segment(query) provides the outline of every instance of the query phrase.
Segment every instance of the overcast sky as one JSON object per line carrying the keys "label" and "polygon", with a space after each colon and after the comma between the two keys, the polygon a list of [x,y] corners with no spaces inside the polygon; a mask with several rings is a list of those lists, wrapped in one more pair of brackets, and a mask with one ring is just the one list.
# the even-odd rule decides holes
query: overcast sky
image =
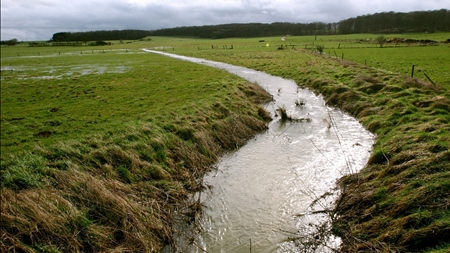
{"label": "overcast sky", "polygon": [[254,22],[261,23],[284,22],[304,23],[317,22],[337,22],[344,19],[361,15],[392,11],[399,12],[407,12],[421,10],[429,10],[450,9],[450,0],[286,0],[145,0],[1,0],[1,41],[16,38],[20,41],[43,40],[51,39],[52,35],[57,32],[67,32],[105,30],[137,29],[150,30],[181,26],[208,25],[232,23],[247,23]]}

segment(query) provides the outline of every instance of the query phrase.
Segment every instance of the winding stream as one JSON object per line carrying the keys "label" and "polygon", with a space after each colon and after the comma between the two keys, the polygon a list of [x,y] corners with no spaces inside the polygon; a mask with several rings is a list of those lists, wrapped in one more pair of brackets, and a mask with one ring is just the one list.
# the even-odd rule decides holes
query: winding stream
{"label": "winding stream", "polygon": [[[288,242],[287,238],[296,235],[312,222],[316,222],[321,217],[307,214],[311,212],[310,204],[318,197],[334,188],[337,179],[348,173],[359,171],[367,163],[375,137],[369,132],[354,118],[337,109],[326,106],[323,98],[306,89],[299,89],[295,82],[261,72],[228,64],[150,50],[144,50],[225,70],[252,82],[256,82],[274,96],[274,101],[266,105],[266,109],[271,113],[273,118],[267,131],[258,135],[238,150],[222,157],[214,170],[205,177],[205,184],[210,187],[201,195],[205,210],[202,232],[196,237],[195,244],[182,252],[298,252],[293,242]],[[288,114],[297,121],[283,121],[277,115],[276,109],[282,107],[286,108]],[[319,203],[318,210],[332,204],[333,199]],[[339,243],[339,238],[332,238],[328,244],[336,247]],[[327,248],[321,248],[316,252],[324,252]]]}

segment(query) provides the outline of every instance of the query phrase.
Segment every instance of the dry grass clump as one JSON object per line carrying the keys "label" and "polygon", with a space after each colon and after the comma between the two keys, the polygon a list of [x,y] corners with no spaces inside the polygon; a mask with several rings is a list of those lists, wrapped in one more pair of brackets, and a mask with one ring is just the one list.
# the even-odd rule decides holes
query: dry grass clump
{"label": "dry grass clump", "polygon": [[164,210],[159,210],[166,204],[156,202],[155,198],[158,194],[156,187],[152,193],[154,201],[144,202],[136,195],[136,191],[129,186],[115,180],[102,180],[91,176],[87,173],[73,170],[54,173],[56,188],[48,187],[16,192],[4,188],[1,193],[2,201],[2,226],[3,242],[1,246],[3,252],[27,248],[29,252],[32,245],[40,245],[47,248],[53,248],[55,252],[97,252],[109,250],[138,250],[144,252],[152,252],[160,248],[162,244],[155,238],[160,237],[169,239],[171,235],[170,229],[161,222],[161,217],[167,216]]}
{"label": "dry grass clump", "polygon": [[287,113],[287,111],[285,107],[284,106],[282,107],[277,108],[276,113],[277,111],[277,113],[280,117],[282,121],[290,120],[292,119]]}
{"label": "dry grass clump", "polygon": [[433,84],[422,79],[408,77],[404,77],[406,78],[403,78],[403,82],[401,84],[402,87],[407,88],[411,88],[411,87],[429,90],[433,90],[436,89],[436,85],[435,87]]}
{"label": "dry grass clump", "polygon": [[217,142],[220,144],[221,148],[227,149],[234,148],[238,147],[244,144],[246,140],[252,136],[255,131],[260,131],[267,128],[267,126],[255,120],[247,115],[240,115],[235,118],[230,118],[226,120],[221,121],[213,125],[213,135]]}

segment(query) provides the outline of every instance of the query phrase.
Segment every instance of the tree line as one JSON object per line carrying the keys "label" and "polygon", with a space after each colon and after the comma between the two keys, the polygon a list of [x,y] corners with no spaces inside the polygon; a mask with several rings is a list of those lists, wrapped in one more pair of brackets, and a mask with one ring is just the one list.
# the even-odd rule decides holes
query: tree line
{"label": "tree line", "polygon": [[238,24],[206,25],[202,26],[180,27],[156,30],[151,33],[151,36],[193,36],[203,38],[208,38],[215,39],[235,37],[262,37],[282,35],[304,35],[327,34],[333,34],[337,32],[337,23],[327,23],[317,22],[306,24],[279,22],[275,23],[267,24],[258,23]]}
{"label": "tree line", "polygon": [[81,42],[94,41],[117,40],[137,40],[148,36],[152,33],[150,31],[140,30],[134,30],[129,29],[125,30],[103,30],[99,31],[77,32],[59,32],[52,35],[51,41],[54,42],[83,41]]}
{"label": "tree line", "polygon": [[421,11],[405,13],[388,12],[378,13],[351,18],[335,23],[325,23],[321,22],[305,23],[297,23],[279,22],[268,24],[257,23],[243,24],[230,24],[199,26],[181,27],[162,29],[152,31],[151,36],[193,36],[203,38],[210,38],[249,37],[262,37],[282,35],[290,35],[294,36],[309,35],[348,34],[353,33],[374,33],[379,34],[411,32],[425,32],[450,31],[450,11],[445,9],[433,11]]}
{"label": "tree line", "polygon": [[436,31],[446,32],[450,31],[450,11],[445,9],[433,11],[419,11],[406,13],[386,12],[360,16],[341,21],[339,23],[339,31],[341,34],[360,33],[393,33],[416,32],[438,32]]}
{"label": "tree line", "polygon": [[369,33],[381,34],[411,32],[435,32],[439,31],[446,32],[450,32],[450,11],[445,9],[431,11],[419,11],[406,13],[392,12],[386,12],[360,16],[333,23],[325,23],[321,22],[305,23],[276,22],[271,24],[259,23],[252,23],[242,24],[238,23],[217,25],[191,26],[159,29],[150,31],[140,30],[124,30],[102,31],[78,32],[63,32],[55,33],[50,41],[57,42],[80,41],[82,42],[93,41],[116,40],[136,40],[151,36],[180,36],[206,38],[214,39],[238,37],[264,37],[284,35],[300,36],[303,35],[325,35],[336,34]]}

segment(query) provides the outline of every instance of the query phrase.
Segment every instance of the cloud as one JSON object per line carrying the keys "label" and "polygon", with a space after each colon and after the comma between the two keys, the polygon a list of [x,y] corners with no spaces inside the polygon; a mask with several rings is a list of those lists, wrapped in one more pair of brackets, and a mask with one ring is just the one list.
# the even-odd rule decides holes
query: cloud
{"label": "cloud", "polygon": [[432,10],[448,8],[448,0],[431,0],[427,1],[419,0],[374,1],[364,0],[305,0],[301,1],[289,0],[176,0],[169,1],[153,0],[83,0],[71,1],[49,0],[1,0],[1,40],[16,38],[22,40],[49,40],[53,34],[57,32],[127,29],[138,29],[149,30],[181,26],[204,25],[257,22],[261,23],[284,22],[306,23],[319,21],[324,22],[335,22],[355,16],[387,11],[406,12],[418,10]]}

